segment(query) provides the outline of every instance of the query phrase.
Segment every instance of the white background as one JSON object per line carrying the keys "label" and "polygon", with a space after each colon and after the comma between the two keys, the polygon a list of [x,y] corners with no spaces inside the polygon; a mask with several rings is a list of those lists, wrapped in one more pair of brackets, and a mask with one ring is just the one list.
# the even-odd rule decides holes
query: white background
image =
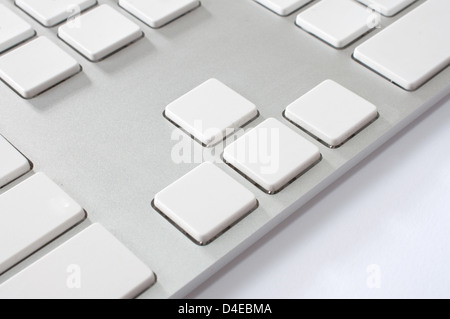
{"label": "white background", "polygon": [[[194,292],[189,298],[450,298],[450,97],[448,97],[333,185],[306,206],[283,223]],[[369,265],[375,265],[379,272],[368,273]],[[377,279],[380,288],[369,288],[377,285]]]}

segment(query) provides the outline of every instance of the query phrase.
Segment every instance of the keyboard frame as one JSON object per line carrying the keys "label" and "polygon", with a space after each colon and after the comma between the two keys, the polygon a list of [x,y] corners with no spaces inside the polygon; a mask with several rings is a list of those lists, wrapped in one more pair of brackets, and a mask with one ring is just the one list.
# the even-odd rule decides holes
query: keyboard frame
{"label": "keyboard frame", "polygon": [[[252,0],[202,0],[202,6],[160,29],[152,29],[119,7],[116,1],[100,0],[99,4],[107,3],[142,27],[145,37],[99,63],[91,63],[57,38],[57,28],[45,28],[15,6],[12,1],[0,1],[32,25],[39,35],[46,35],[77,60],[83,68],[83,72],[33,99],[26,101],[0,82],[0,133],[34,163],[34,172],[43,172],[57,183],[88,212],[88,220],[58,238],[0,277],[0,284],[93,223],[102,224],[154,271],[159,281],[143,294],[142,298],[182,298],[263,236],[435,104],[450,92],[450,71],[448,67],[416,91],[407,92],[351,59],[354,48],[381,31],[375,30],[344,49],[336,50],[297,27],[294,22],[298,11],[287,17],[280,17]],[[320,163],[276,195],[265,194],[224,163],[219,167],[255,194],[259,202],[257,209],[206,247],[197,246],[153,209],[151,203],[156,193],[196,167],[200,163],[176,164],[171,160],[171,150],[178,142],[170,139],[175,128],[162,114],[166,105],[210,78],[217,78],[257,105],[260,116],[245,127],[254,127],[269,117],[277,118],[320,148],[323,158]],[[338,149],[330,149],[290,123],[282,115],[288,105],[326,79],[332,79],[363,97],[378,107],[380,116],[377,120]],[[382,17],[382,29],[424,2],[419,0],[393,18]],[[0,190],[1,194],[33,173],[29,173]],[[193,150],[200,152],[209,150],[192,140]],[[315,0],[301,11],[319,2]]]}

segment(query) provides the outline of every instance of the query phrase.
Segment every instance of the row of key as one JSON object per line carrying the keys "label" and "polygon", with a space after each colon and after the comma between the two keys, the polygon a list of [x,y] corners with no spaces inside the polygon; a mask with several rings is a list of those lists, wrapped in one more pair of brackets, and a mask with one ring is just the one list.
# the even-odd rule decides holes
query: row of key
{"label": "row of key", "polygon": [[[428,1],[415,11],[392,26],[356,48],[353,55],[356,60],[407,90],[415,90],[446,67],[450,60],[450,51],[446,33],[450,23],[446,13],[449,9],[449,1],[441,0]],[[96,4],[96,0],[61,0],[57,6],[51,1],[18,0],[15,4],[45,26],[55,26],[69,18],[58,30],[58,37],[90,61],[97,62],[102,60],[143,37],[143,33],[138,25],[108,5],[102,5],[92,8]],[[322,0],[299,14],[296,20],[296,25],[337,49],[342,49],[379,26],[377,18],[371,13],[373,9],[387,15],[394,15],[416,0],[398,0],[394,1],[376,0]],[[47,90],[80,72],[81,68],[73,58],[43,36],[0,57],[0,78],[17,93],[26,99],[33,98]],[[118,5],[151,27],[160,27],[200,6],[200,1],[192,0],[154,1],[138,0],[120,0]],[[35,33],[31,26],[4,6],[0,4],[0,54],[33,37]],[[255,0],[280,15],[289,14],[311,2],[307,0]],[[417,38],[409,37],[404,34],[418,34]],[[74,12],[83,14],[71,18]],[[370,5],[369,10],[360,4]]]}
{"label": "row of key", "polygon": [[[97,0],[69,0],[59,1],[57,5],[52,1],[17,0],[15,4],[36,20],[46,27],[54,27],[68,20],[58,28],[58,37],[68,45],[92,62],[99,62],[143,37],[144,33],[138,25],[107,4],[96,6]],[[48,39],[44,37],[39,37],[0,57],[0,78],[17,93],[25,99],[31,99],[82,71],[82,68],[73,58]],[[200,6],[200,2],[196,0],[178,0],[163,2],[159,1],[155,2],[143,0],[120,0],[119,5],[134,16],[153,28],[158,28]],[[29,24],[3,5],[0,5],[0,54],[34,37],[36,33]]]}

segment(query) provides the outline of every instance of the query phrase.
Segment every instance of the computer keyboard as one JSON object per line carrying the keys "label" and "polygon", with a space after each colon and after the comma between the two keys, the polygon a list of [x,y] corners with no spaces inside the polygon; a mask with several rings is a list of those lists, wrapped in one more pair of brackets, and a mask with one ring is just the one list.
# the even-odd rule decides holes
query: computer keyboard
{"label": "computer keyboard", "polygon": [[188,0],[58,1],[0,0],[0,162],[0,298],[134,298],[183,297],[201,283],[450,92],[450,45],[447,34],[450,29],[450,3],[446,0],[357,1],[353,0],[210,0],[198,1]]}

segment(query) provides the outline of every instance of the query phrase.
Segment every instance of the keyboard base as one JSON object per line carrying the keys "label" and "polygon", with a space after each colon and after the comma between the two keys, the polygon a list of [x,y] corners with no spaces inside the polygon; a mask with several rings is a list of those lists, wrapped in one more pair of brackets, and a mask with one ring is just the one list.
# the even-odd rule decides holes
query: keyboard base
{"label": "keyboard base", "polygon": [[[353,48],[380,31],[375,31],[343,50],[334,50],[295,26],[295,14],[285,18],[280,17],[252,1],[203,0],[201,7],[161,29],[154,30],[135,19],[144,31],[144,38],[100,63],[92,64],[63,43],[56,37],[56,29],[45,29],[30,19],[8,1],[0,0],[33,25],[40,35],[46,35],[77,60],[83,67],[82,73],[34,99],[27,101],[21,99],[5,85],[0,85],[0,132],[35,164],[34,170],[44,172],[86,209],[90,218],[0,277],[0,284],[93,223],[100,223],[156,273],[158,281],[142,298],[183,297],[340,177],[450,92],[450,68],[446,69],[415,92],[406,92],[352,60]],[[175,127],[162,116],[165,106],[211,77],[217,78],[257,105],[261,116],[248,125],[252,127],[273,116],[288,125],[320,148],[324,159],[319,164],[277,195],[266,195],[223,162],[218,166],[255,194],[260,204],[259,208],[207,247],[195,245],[150,207],[156,193],[196,167],[200,163],[176,164],[171,160],[171,151],[179,141],[170,139]],[[329,149],[285,120],[282,114],[286,106],[326,79],[332,79],[379,107],[380,118],[339,149]],[[383,28],[422,3],[418,1],[393,19],[382,18]],[[194,141],[192,151],[202,155],[203,147]],[[17,184],[22,178],[4,189],[0,193]],[[100,4],[113,2],[99,0]]]}

